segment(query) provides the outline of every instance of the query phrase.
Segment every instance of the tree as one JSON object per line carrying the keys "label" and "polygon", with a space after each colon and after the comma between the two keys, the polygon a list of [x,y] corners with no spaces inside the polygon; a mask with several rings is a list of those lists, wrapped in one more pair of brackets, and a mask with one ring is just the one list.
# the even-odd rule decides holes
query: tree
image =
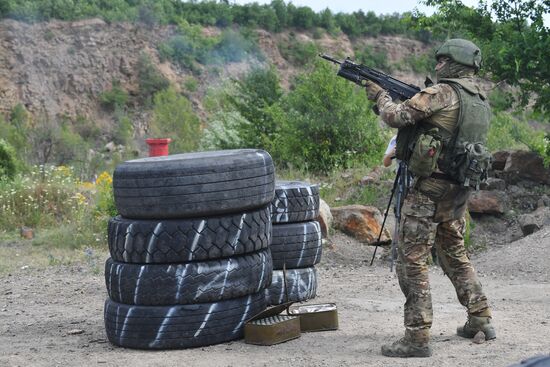
{"label": "tree", "polygon": [[274,158],[282,165],[289,164],[321,173],[350,166],[357,162],[366,163],[380,162],[384,148],[384,144],[376,117],[370,109],[371,104],[366,100],[363,90],[337,76],[331,66],[318,60],[312,73],[304,74],[292,91],[269,109],[276,126],[280,126],[273,147]]}
{"label": "tree", "polygon": [[496,16],[498,21],[497,31],[494,38],[488,42],[487,64],[491,71],[511,84],[518,85],[522,88],[522,105],[527,105],[531,93],[536,94],[535,108],[550,117],[550,86],[548,82],[550,78],[550,68],[548,62],[548,51],[550,47],[549,28],[544,26],[543,15],[550,13],[550,1],[532,0],[525,1],[511,0],[492,3],[492,9]]}
{"label": "tree", "polygon": [[[550,0],[504,0],[492,2],[490,7],[488,1],[481,0],[477,8],[471,8],[464,5],[459,0],[427,0],[423,3],[438,7],[438,12],[431,17],[421,17],[418,24],[420,28],[427,27],[437,34],[443,34],[449,37],[464,37],[470,39],[479,45],[482,49],[484,59],[483,68],[487,74],[498,80],[521,87],[522,93],[520,101],[524,107],[531,97],[535,97],[535,109],[550,117],[550,109],[546,106],[550,105],[550,70],[547,56],[550,45],[549,28],[544,26],[543,15],[550,13]],[[496,16],[496,22],[492,21],[491,15]]]}
{"label": "tree", "polygon": [[12,146],[4,140],[0,138],[0,180],[6,178],[10,179],[14,177],[17,171],[17,161],[16,157],[15,152]]}
{"label": "tree", "polygon": [[246,147],[250,147],[268,149],[274,138],[277,128],[271,116],[266,109],[278,101],[282,95],[282,91],[276,70],[273,68],[264,69],[258,68],[251,70],[243,80],[234,80],[236,92],[228,96],[231,107],[239,113],[244,119],[234,119],[233,125],[236,129],[240,140]]}
{"label": "tree", "polygon": [[153,119],[150,126],[148,135],[155,138],[171,138],[173,141],[171,145],[171,150],[175,153],[189,152],[196,149],[200,140],[200,123],[198,118],[193,111],[191,104],[187,98],[177,93],[174,88],[171,87],[155,94],[154,98]]}
{"label": "tree", "polygon": [[139,57],[137,65],[137,69],[140,89],[139,91],[140,97],[145,104],[149,104],[152,96],[159,91],[166,89],[169,85],[169,82],[155,66],[151,60],[150,56],[143,52]]}

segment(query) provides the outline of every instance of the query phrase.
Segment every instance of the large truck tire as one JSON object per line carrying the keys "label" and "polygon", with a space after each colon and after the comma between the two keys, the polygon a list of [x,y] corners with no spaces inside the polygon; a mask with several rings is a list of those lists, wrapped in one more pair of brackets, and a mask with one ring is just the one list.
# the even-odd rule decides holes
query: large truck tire
{"label": "large truck tire", "polygon": [[239,212],[263,206],[271,202],[274,194],[274,166],[270,155],[263,150],[249,149],[241,149],[180,154],[131,160],[118,165],[113,173],[113,189],[115,204],[119,214],[127,218],[142,219],[163,219],[197,217]]}
{"label": "large truck tire", "polygon": [[281,223],[298,222],[315,220],[319,215],[320,202],[319,191],[319,186],[297,181],[276,181],[275,186],[275,196],[271,204],[272,219],[273,223]]}
{"label": "large truck tire", "polygon": [[242,338],[244,331],[244,323],[249,319],[266,308],[265,292],[261,292],[239,298],[210,303],[205,303],[186,305],[158,306],[141,306],[120,304],[109,299],[105,302],[104,317],[107,337],[111,343],[123,347],[143,349],[168,349],[196,347],[220,343]]}
{"label": "large truck tire", "polygon": [[220,216],[171,220],[140,220],[130,219],[119,216],[110,219],[108,225],[108,242],[111,256],[115,261],[133,263],[147,264],[176,263],[192,261],[202,261],[222,258],[254,252],[267,248],[271,239],[271,221],[268,205],[255,210],[236,214],[228,214]]}
{"label": "large truck tire", "polygon": [[270,247],[273,260],[273,268],[277,270],[283,269],[283,265],[288,269],[310,267],[316,264],[321,260],[322,250],[322,238],[320,224],[316,221],[311,221],[307,222],[278,224],[273,224],[272,241]]}
{"label": "large truck tire", "polygon": [[212,302],[241,297],[258,292],[264,289],[270,284],[273,270],[270,251],[266,249],[259,252],[225,259],[205,262],[195,262],[183,264],[132,264],[116,262],[109,258],[106,262],[105,269],[105,275],[107,290],[111,300],[118,303],[150,306],[184,304]]}
{"label": "large truck tire", "polygon": [[273,277],[271,285],[266,290],[266,296],[268,305],[278,305],[290,301],[299,302],[314,298],[316,296],[317,284],[317,275],[316,270],[313,266],[308,268],[296,269],[286,269],[286,285],[288,292],[288,298],[285,290],[282,270],[273,270]]}

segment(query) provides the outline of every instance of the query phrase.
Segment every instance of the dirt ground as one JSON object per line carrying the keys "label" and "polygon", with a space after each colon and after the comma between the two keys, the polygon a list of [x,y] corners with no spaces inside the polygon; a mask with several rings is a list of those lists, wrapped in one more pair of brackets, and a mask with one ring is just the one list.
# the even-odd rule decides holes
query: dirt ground
{"label": "dirt ground", "polygon": [[[389,359],[380,355],[380,345],[402,336],[403,300],[395,274],[390,272],[386,263],[379,259],[373,267],[367,265],[373,250],[341,234],[333,236],[332,245],[325,248],[323,261],[318,267],[320,277],[318,295],[314,302],[337,302],[340,328],[335,331],[302,334],[301,338],[271,347],[252,346],[240,341],[196,349],[168,351],[142,351],[115,347],[106,340],[103,323],[103,308],[106,292],[101,266],[90,261],[69,265],[50,261],[50,265],[17,263],[28,249],[25,244],[0,245],[15,270],[0,274],[0,366],[304,366],[508,366],[530,356],[550,353],[550,278],[549,274],[550,228],[546,227],[530,236],[507,245],[493,246],[473,257],[473,261],[494,309],[494,321],[498,335],[495,341],[478,344],[455,336],[455,327],[464,322],[466,314],[456,299],[453,288],[440,269],[434,266],[430,272],[434,309],[433,344],[434,356],[429,359]],[[106,251],[93,255],[102,260],[108,256]]]}

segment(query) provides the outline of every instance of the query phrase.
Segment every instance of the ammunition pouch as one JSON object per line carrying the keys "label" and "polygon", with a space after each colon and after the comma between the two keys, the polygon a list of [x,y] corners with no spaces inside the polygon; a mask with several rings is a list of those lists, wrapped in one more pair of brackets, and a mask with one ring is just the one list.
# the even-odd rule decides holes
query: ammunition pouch
{"label": "ammunition pouch", "polygon": [[429,177],[437,169],[437,163],[443,147],[442,140],[437,128],[433,128],[425,132],[419,134],[411,154],[408,169],[417,177]]}

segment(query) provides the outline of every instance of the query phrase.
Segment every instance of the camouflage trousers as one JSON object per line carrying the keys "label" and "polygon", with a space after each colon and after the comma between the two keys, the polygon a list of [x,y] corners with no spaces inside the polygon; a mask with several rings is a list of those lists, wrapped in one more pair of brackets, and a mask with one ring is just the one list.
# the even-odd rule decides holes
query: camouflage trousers
{"label": "camouflage trousers", "polygon": [[404,321],[407,336],[414,341],[420,343],[427,343],[429,339],[429,330],[432,324],[433,313],[427,263],[433,243],[436,248],[437,254],[441,267],[454,286],[460,303],[467,308],[469,314],[490,316],[490,311],[486,297],[478,280],[465,249],[464,242],[465,218],[436,223],[432,222],[436,207],[435,202],[413,188],[403,203],[398,246],[397,271],[400,287],[406,298],[404,309]]}

